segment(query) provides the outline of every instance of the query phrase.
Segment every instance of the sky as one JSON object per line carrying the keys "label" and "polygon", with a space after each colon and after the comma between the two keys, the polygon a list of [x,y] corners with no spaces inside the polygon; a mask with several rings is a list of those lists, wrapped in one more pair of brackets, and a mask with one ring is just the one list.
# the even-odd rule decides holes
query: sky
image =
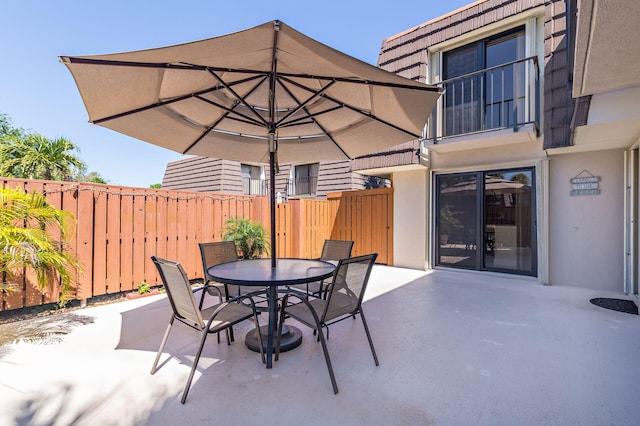
{"label": "sky", "polygon": [[345,0],[325,0],[311,3],[302,1],[261,1],[171,0],[114,0],[106,2],[71,0],[48,1],[34,0],[0,0],[1,21],[0,30],[0,113],[8,116],[13,126],[38,133],[48,138],[66,137],[79,148],[78,156],[88,165],[88,171],[95,171],[114,185],[144,187],[161,182],[168,162],[184,158],[181,154],[88,123],[88,116],[72,77],[66,67],[57,60],[59,56],[103,54],[159,47],[204,39],[239,31],[277,19],[319,41],[374,66],[383,40],[473,2],[473,0],[407,0],[400,2]]}

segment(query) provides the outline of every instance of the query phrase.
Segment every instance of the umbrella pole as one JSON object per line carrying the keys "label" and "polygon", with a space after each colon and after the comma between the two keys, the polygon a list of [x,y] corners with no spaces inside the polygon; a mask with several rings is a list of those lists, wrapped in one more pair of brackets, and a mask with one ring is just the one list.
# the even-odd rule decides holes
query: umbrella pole
{"label": "umbrella pole", "polygon": [[269,156],[270,178],[270,214],[271,236],[271,264],[272,268],[276,268],[276,214],[275,191],[275,154],[274,150],[270,150]]}

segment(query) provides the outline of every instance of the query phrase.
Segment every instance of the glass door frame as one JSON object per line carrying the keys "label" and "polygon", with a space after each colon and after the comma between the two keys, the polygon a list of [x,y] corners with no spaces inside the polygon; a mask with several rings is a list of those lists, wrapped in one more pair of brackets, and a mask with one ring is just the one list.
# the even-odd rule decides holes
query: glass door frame
{"label": "glass door frame", "polygon": [[[435,173],[433,181],[434,207],[432,226],[433,265],[437,267],[449,267],[461,269],[497,272],[536,277],[538,273],[538,246],[536,180],[537,171],[535,166],[525,166],[523,167],[501,168],[464,172],[442,173]],[[530,190],[531,198],[530,212],[531,216],[530,233],[530,269],[516,269],[502,268],[493,266],[487,267],[486,261],[486,236],[487,208],[485,196],[485,181],[487,175],[504,172],[514,173],[527,172],[531,174]],[[472,265],[458,266],[441,262],[440,226],[439,221],[441,201],[440,192],[440,183],[442,178],[446,176],[463,176],[465,175],[475,175],[476,182],[475,235],[475,260]],[[477,182],[483,182],[478,187]]]}
{"label": "glass door frame", "polygon": [[624,202],[625,206],[624,221],[625,244],[624,251],[625,255],[624,262],[624,293],[638,296],[639,290],[640,249],[640,240],[638,226],[639,217],[640,167],[640,156],[638,146],[637,145],[625,152],[625,197]]}

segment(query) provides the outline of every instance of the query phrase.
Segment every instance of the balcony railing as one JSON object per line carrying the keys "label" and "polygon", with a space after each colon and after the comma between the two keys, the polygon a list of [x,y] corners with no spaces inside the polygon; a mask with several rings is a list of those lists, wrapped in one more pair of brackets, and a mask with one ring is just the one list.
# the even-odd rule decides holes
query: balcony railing
{"label": "balcony railing", "polygon": [[[287,179],[283,188],[282,189],[278,188],[277,192],[281,193],[281,196],[286,198],[294,196],[309,195],[315,195],[317,186],[317,176],[313,176],[309,177],[303,177],[292,179]],[[243,194],[248,195],[267,196],[269,193],[268,181],[264,179],[243,178]]]}
{"label": "balcony railing", "polygon": [[245,195],[249,195],[266,196],[268,193],[268,189],[267,180],[263,179],[243,178],[243,192]]}
{"label": "balcony railing", "polygon": [[440,85],[446,90],[430,117],[425,139],[434,143],[444,138],[466,134],[508,128],[517,128],[524,125],[539,123],[539,71],[537,57],[530,57],[443,81]]}
{"label": "balcony railing", "polygon": [[287,196],[316,195],[317,181],[317,176],[310,176],[308,177],[298,177],[294,179],[289,179],[287,186]]}

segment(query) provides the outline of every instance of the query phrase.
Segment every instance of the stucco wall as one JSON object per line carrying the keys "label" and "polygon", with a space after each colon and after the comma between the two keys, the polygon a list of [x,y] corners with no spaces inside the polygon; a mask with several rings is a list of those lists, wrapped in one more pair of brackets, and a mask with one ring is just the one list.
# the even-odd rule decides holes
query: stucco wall
{"label": "stucco wall", "polygon": [[[621,292],[623,288],[623,187],[623,167],[624,155],[622,150],[612,150],[586,153],[552,156],[550,163],[550,258],[550,284],[576,286]],[[599,185],[601,191],[600,195],[590,196],[570,196],[570,179],[580,174],[584,169],[601,179]]]}
{"label": "stucco wall", "polygon": [[411,268],[424,270],[426,257],[427,217],[426,207],[427,203],[427,171],[425,169],[400,173],[393,175],[394,198],[394,266]]}

